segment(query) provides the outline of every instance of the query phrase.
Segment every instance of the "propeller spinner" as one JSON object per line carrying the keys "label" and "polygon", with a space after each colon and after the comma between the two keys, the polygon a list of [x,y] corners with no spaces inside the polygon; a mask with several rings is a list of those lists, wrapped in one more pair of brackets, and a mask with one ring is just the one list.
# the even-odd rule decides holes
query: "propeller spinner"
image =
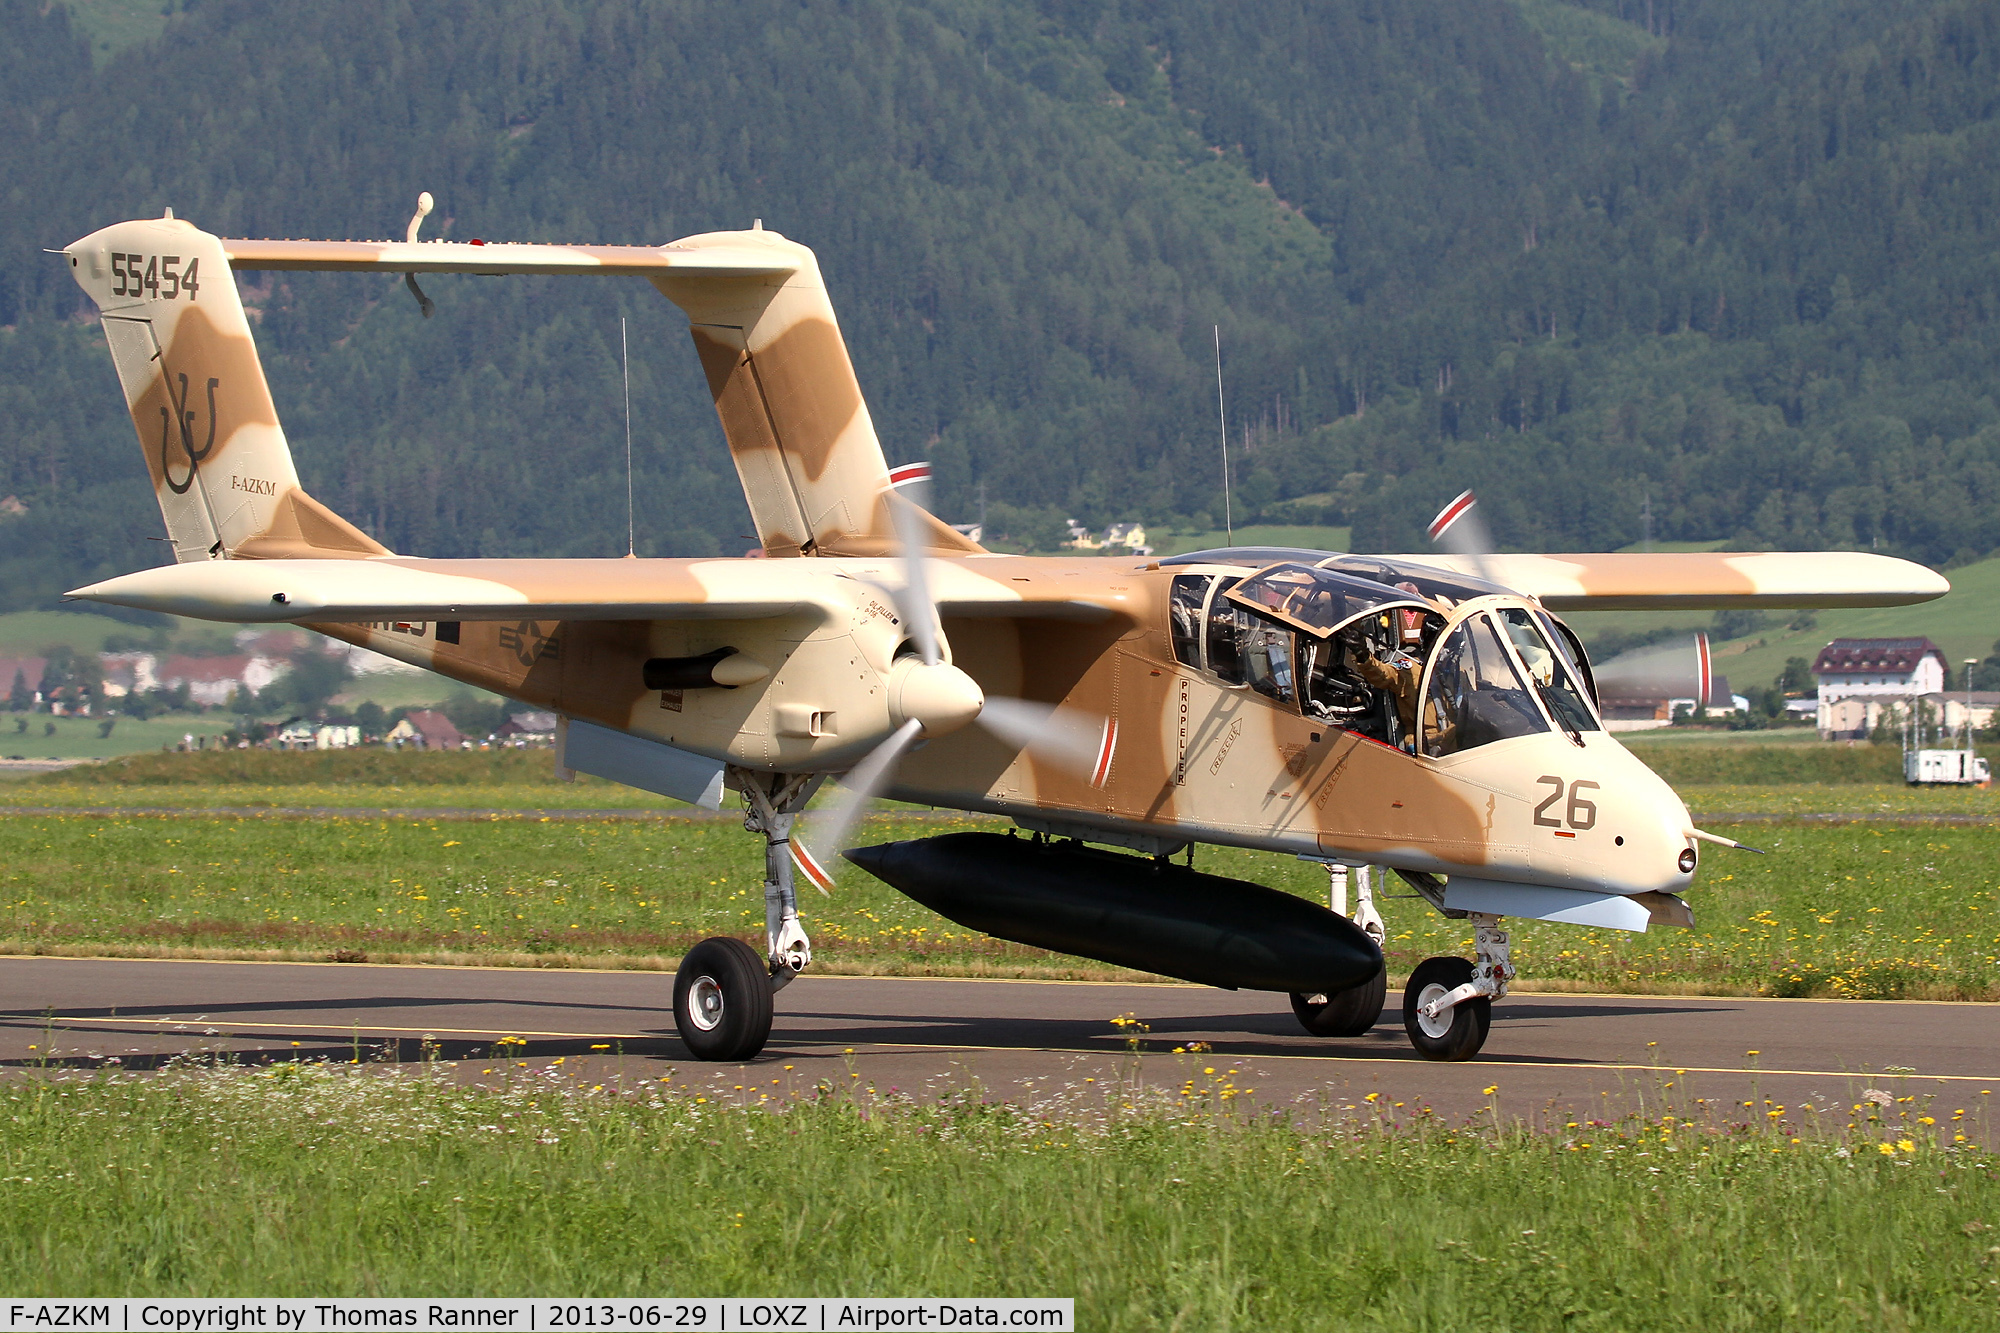
{"label": "propeller spinner", "polygon": [[886,587],[910,636],[910,649],[897,659],[888,677],[889,716],[896,729],[841,777],[841,795],[808,819],[805,832],[791,841],[793,857],[801,872],[824,894],[835,883],[831,867],[811,850],[814,846],[830,854],[846,850],[855,826],[872,801],[891,785],[900,761],[918,742],[977,723],[1004,742],[1051,764],[1089,775],[1093,787],[1107,782],[1116,738],[1116,722],[1070,709],[1014,698],[987,695],[967,673],[943,659],[944,643],[930,581],[919,508],[900,492],[888,495],[899,543],[900,586]]}

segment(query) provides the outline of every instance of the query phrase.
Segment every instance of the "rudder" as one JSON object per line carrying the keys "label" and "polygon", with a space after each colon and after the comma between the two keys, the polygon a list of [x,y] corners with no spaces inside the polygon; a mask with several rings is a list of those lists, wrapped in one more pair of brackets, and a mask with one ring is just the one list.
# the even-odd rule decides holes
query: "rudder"
{"label": "rudder", "polygon": [[[717,249],[782,253],[791,271],[782,277],[667,271],[651,277],[652,284],[687,313],[693,339],[766,555],[825,555],[877,556],[898,550],[888,468],[813,253],[776,233],[760,229],[693,236],[674,243],[674,251]],[[983,548],[924,513],[925,543],[934,554],[971,554]]]}

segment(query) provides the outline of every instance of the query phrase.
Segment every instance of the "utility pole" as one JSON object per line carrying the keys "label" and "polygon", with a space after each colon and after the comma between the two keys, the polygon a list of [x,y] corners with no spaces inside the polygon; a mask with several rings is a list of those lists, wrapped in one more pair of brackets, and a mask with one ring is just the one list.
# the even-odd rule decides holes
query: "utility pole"
{"label": "utility pole", "polygon": [[[1972,710],[1973,675],[1978,659],[1964,659],[1965,675],[1966,709],[1964,722],[1965,732],[1965,750],[1969,757],[1974,750]],[[1968,777],[1970,771],[1968,758]]]}

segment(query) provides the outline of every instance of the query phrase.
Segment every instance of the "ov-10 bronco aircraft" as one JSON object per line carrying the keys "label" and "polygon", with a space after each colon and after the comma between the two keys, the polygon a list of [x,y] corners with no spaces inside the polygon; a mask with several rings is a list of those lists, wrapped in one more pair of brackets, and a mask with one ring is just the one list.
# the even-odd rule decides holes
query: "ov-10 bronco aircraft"
{"label": "ov-10 bronco aircraft", "polygon": [[[61,251],[101,316],[177,561],[76,590],[90,601],[239,623],[293,622],[561,716],[558,765],[712,808],[733,788],[765,845],[766,940],[706,939],[688,953],[673,984],[674,1021],[697,1058],[741,1061],[765,1045],[776,991],[811,964],[792,869],[827,888],[839,853],[957,923],[1004,938],[1207,984],[1286,993],[1307,1030],[1330,1038],[1365,1033],[1384,1009],[1386,974],[1371,868],[1392,870],[1435,910],[1471,924],[1477,954],[1417,964],[1402,1003],[1407,1036],[1425,1058],[1470,1059],[1513,976],[1505,917],[1634,930],[1693,921],[1686,902],[1704,834],[1671,789],[1604,730],[1590,662],[1556,613],[1570,609],[1861,606],[1922,602],[1949,586],[1922,566],[1864,553],[1359,555],[1238,547],[1159,559],[990,554],[904,497],[887,464],[811,250],[759,225],[650,247],[419,242],[426,195],[402,243],[221,239],[174,217],[118,222]],[[766,559],[430,559],[394,553],[302,490],[232,277],[245,269],[400,273],[428,311],[416,274],[582,274],[644,278],[684,311]],[[973,832],[850,849],[857,816],[875,795],[1009,818],[1026,835]],[[1291,854],[1329,866],[1331,907],[1192,868],[1198,842]],[[795,822],[828,776],[844,786],[794,838]]]}

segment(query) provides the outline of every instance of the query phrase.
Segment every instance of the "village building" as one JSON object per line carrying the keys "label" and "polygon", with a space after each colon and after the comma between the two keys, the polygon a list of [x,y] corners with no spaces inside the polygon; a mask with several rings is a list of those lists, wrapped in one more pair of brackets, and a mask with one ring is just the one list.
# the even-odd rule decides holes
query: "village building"
{"label": "village building", "polygon": [[554,744],[557,720],[553,712],[530,711],[512,714],[493,733],[493,738],[507,748],[523,748]]}
{"label": "village building", "polygon": [[190,702],[208,706],[226,705],[240,689],[258,694],[289,669],[289,662],[260,655],[234,655],[222,657],[171,656],[152,668],[159,688],[173,691],[186,684]]}
{"label": "village building", "polygon": [[398,748],[413,748],[435,750],[453,750],[466,747],[466,739],[445,715],[434,710],[415,710],[395,725],[384,738],[387,743]]}
{"label": "village building", "polygon": [[1141,522],[1114,523],[1107,528],[1101,539],[1074,518],[1066,521],[1069,540],[1065,545],[1076,550],[1102,550],[1115,547],[1123,547],[1135,554],[1152,555],[1152,548],[1147,543],[1147,535]]}
{"label": "village building", "polygon": [[1816,722],[1822,739],[1865,739],[1887,719],[1904,716],[1921,700],[1934,721],[1941,718],[1945,709],[1955,704],[1958,710],[1956,726],[1964,726],[1964,696],[1947,697],[1944,688],[1948,667],[1943,650],[1926,637],[1887,639],[1837,639],[1824,646],[1811,666],[1818,683]]}
{"label": "village building", "polygon": [[157,655],[146,652],[98,653],[98,659],[102,677],[102,693],[106,699],[119,699],[134,694],[143,694],[158,688],[159,682],[156,673],[158,662]]}
{"label": "village building", "polygon": [[363,743],[361,729],[354,725],[319,723],[295,718],[284,724],[272,739],[276,748],[291,750],[324,750],[357,747]]}
{"label": "village building", "polygon": [[0,691],[7,697],[9,707],[20,701],[15,699],[15,685],[20,684],[28,708],[43,703],[39,688],[47,666],[47,659],[42,657],[28,657],[12,658],[0,657]]}

